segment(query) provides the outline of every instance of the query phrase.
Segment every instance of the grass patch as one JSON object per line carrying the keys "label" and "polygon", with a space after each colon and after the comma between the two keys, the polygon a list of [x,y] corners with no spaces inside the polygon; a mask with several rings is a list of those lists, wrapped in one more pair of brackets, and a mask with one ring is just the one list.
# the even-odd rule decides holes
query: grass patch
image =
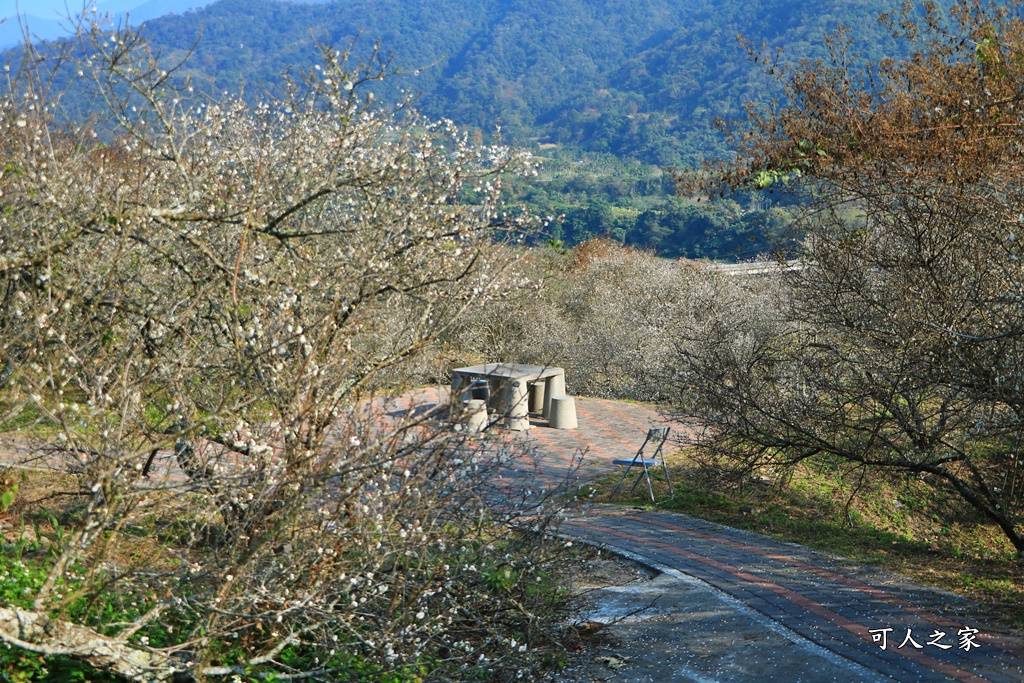
{"label": "grass patch", "polygon": [[[807,462],[784,477],[768,470],[739,478],[699,464],[688,450],[668,456],[668,464],[675,495],[670,499],[663,475],[652,470],[655,479],[656,509],[678,512],[808,546],[903,574],[925,584],[948,590],[981,603],[986,618],[1014,629],[1024,628],[1024,566],[1016,561],[1013,547],[996,526],[983,519],[956,496],[933,486],[927,479],[845,470],[826,462]],[[594,482],[595,501],[652,507],[643,483],[629,499],[620,490],[614,499],[608,495],[621,473]]]}

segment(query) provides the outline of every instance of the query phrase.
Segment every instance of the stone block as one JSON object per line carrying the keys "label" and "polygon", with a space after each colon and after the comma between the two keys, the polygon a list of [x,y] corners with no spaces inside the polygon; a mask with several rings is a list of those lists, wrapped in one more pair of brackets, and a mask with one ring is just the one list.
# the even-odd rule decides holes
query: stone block
{"label": "stone block", "polygon": [[577,417],[574,397],[569,396],[553,397],[550,403],[551,406],[549,420],[549,424],[552,428],[559,429],[572,429],[578,427]]}
{"label": "stone block", "polygon": [[489,419],[487,409],[486,401],[477,399],[467,401],[466,405],[467,425],[467,431],[471,434],[476,434],[482,432],[488,425]]}

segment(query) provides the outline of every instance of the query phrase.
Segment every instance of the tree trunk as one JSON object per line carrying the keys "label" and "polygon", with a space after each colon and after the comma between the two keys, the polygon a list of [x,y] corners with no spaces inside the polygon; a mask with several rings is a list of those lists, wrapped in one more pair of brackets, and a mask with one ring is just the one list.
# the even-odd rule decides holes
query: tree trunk
{"label": "tree trunk", "polygon": [[168,681],[176,671],[166,656],[141,650],[82,626],[59,620],[52,619],[39,612],[7,608],[0,608],[0,640],[22,649],[48,656],[66,656],[132,681]]}

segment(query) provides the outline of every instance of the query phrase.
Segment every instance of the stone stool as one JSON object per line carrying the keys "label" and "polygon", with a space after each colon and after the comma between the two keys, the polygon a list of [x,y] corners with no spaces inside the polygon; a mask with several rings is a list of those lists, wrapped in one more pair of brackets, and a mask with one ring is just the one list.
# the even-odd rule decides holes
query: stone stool
{"label": "stone stool", "polygon": [[556,429],[572,429],[578,427],[577,417],[574,398],[570,396],[557,397],[552,398],[550,404],[549,426]]}
{"label": "stone stool", "polygon": [[479,399],[468,400],[466,405],[467,423],[467,431],[471,434],[477,434],[483,431],[488,425],[489,420],[487,409],[487,401]]}
{"label": "stone stool", "polygon": [[565,396],[565,380],[564,373],[545,378],[544,401],[543,416],[551,420],[551,405],[554,398]]}

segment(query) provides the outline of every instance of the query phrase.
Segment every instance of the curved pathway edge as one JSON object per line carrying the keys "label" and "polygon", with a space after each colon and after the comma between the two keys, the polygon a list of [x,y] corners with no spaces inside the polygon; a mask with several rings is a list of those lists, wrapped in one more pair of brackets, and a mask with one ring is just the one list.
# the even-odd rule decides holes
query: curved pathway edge
{"label": "curved pathway edge", "polygon": [[856,677],[870,677],[873,672],[857,662],[842,657],[750,607],[728,593],[694,576],[685,573],[671,566],[663,564],[648,556],[636,553],[612,543],[594,541],[586,536],[560,532],[559,537],[611,552],[619,556],[679,582],[708,593],[766,629],[778,635],[792,643],[831,662],[836,667],[848,669]]}
{"label": "curved pathway edge", "polygon": [[898,681],[985,683],[1013,683],[1024,680],[1024,644],[1012,634],[997,634],[978,622],[978,605],[955,595],[920,585],[900,576],[792,544],[680,514],[627,510],[610,506],[596,506],[565,519],[561,532],[568,537],[607,549],[683,581],[717,591],[795,643],[827,651],[829,657]]}

